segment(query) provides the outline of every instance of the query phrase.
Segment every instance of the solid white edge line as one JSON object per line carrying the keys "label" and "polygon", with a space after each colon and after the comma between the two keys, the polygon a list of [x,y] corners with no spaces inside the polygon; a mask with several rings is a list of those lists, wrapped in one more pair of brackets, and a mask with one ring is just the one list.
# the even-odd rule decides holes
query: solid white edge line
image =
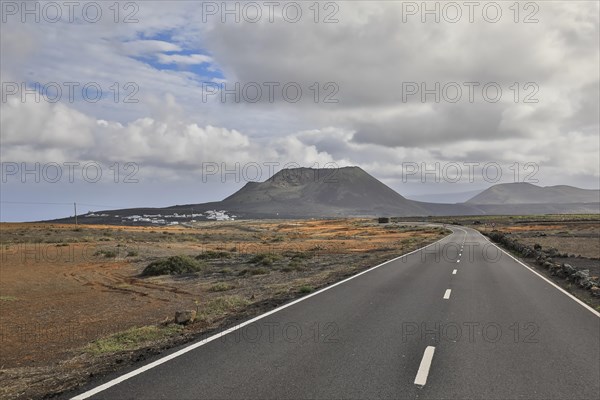
{"label": "solid white edge line", "polygon": [[428,346],[425,350],[422,359],[416,376],[413,384],[424,386],[426,383],[431,365],[433,356],[435,351],[435,346]]}
{"label": "solid white edge line", "polygon": [[445,292],[444,297],[443,295],[443,299],[449,299],[451,294],[451,289],[447,289]]}
{"label": "solid white edge line", "polygon": [[146,365],[129,372],[105,383],[71,398],[71,400],[79,400],[86,399],[111,387],[153,368],[217,339],[222,337],[243,327],[266,317],[298,303],[344,283],[369,272],[382,266],[408,256],[441,242],[453,234],[449,234],[435,242],[377,265],[343,280],[326,287],[281,306],[230,328],[200,341],[192,344]]}
{"label": "solid white edge line", "polygon": [[526,268],[530,271],[551,285],[591,312],[596,316],[600,318],[600,313],[596,311],[588,305],[553,282],[530,267],[494,243],[482,233],[478,232],[485,239],[519,264]]}
{"label": "solid white edge line", "polygon": [[452,273],[454,275],[456,275],[457,271],[457,269],[454,269]]}

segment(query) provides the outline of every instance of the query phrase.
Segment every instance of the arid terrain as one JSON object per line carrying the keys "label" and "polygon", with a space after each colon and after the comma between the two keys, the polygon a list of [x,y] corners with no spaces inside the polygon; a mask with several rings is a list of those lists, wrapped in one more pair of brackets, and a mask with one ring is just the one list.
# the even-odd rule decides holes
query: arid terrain
{"label": "arid terrain", "polygon": [[[373,219],[235,221],[203,222],[179,227],[125,227],[101,225],[27,224],[1,224],[0,315],[1,351],[0,360],[0,398],[36,398],[60,392],[83,383],[89,378],[144,359],[165,349],[192,340],[202,334],[228,326],[374,265],[440,239],[448,232],[441,228],[410,226],[402,223],[380,224]],[[167,260],[174,256],[181,256],[196,267],[196,272],[177,275],[146,276],[141,274],[151,262]],[[197,310],[196,322],[184,326],[173,324],[175,311]]]}

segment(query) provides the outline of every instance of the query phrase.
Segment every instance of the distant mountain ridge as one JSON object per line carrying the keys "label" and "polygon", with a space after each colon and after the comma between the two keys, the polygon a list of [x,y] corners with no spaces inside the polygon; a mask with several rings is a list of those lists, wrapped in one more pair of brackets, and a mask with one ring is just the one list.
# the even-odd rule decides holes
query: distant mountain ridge
{"label": "distant mountain ridge", "polygon": [[[505,184],[494,185],[463,203],[428,203],[407,199],[359,167],[346,167],[334,169],[322,169],[300,168],[282,170],[263,182],[249,182],[239,190],[222,201],[198,204],[177,205],[164,208],[142,208],[102,211],[82,216],[86,223],[123,224],[152,224],[158,222],[149,220],[153,214],[164,224],[183,223],[198,220],[211,219],[214,210],[222,210],[239,218],[295,218],[395,216],[400,217],[419,216],[484,215],[565,214],[574,213],[600,213],[600,191],[581,189],[569,186],[541,187],[527,183]],[[73,218],[64,218],[54,222],[73,222]]]}
{"label": "distant mountain ridge", "polygon": [[463,203],[475,196],[483,191],[483,189],[478,190],[474,190],[463,192],[446,192],[423,194],[404,195],[407,199],[421,202],[432,203],[441,203],[445,204],[452,203]]}
{"label": "distant mountain ridge", "polygon": [[543,204],[592,203],[596,203],[600,202],[600,190],[593,190],[577,188],[572,186],[565,185],[547,186],[543,187],[528,183],[523,182],[521,183],[508,183],[495,185],[485,190],[467,201],[467,204]]}

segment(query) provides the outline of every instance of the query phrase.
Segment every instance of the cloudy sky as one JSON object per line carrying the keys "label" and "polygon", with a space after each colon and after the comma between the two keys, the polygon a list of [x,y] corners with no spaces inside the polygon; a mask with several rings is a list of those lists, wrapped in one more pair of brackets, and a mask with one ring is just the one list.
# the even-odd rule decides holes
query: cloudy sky
{"label": "cloudy sky", "polygon": [[599,120],[599,3],[595,1],[481,2],[471,7],[463,2],[342,1],[252,2],[153,1],[119,2],[76,2],[70,7],[61,2],[15,2],[2,0],[1,49],[1,101],[2,221],[31,220],[71,215],[71,202],[81,203],[82,211],[141,206],[162,206],[220,200],[251,180],[264,180],[275,170],[292,166],[323,167],[358,165],[405,196],[420,199],[446,192],[449,203],[498,182],[528,181],[542,185],[566,184],[598,189],[600,145]]}

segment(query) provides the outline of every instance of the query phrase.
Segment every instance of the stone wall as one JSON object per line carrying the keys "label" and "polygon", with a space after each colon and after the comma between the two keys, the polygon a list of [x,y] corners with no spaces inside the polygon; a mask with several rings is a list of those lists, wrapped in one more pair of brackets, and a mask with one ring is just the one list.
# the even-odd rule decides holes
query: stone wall
{"label": "stone wall", "polygon": [[561,253],[554,248],[543,249],[541,245],[536,244],[532,247],[522,244],[516,239],[507,234],[497,231],[493,231],[485,234],[494,242],[524,258],[534,259],[536,263],[549,271],[551,275],[567,280],[590,292],[593,297],[600,297],[600,278],[596,276],[590,276],[589,269],[582,269],[574,267],[567,263],[557,263],[553,259],[558,257],[565,258],[572,257],[572,255]]}

